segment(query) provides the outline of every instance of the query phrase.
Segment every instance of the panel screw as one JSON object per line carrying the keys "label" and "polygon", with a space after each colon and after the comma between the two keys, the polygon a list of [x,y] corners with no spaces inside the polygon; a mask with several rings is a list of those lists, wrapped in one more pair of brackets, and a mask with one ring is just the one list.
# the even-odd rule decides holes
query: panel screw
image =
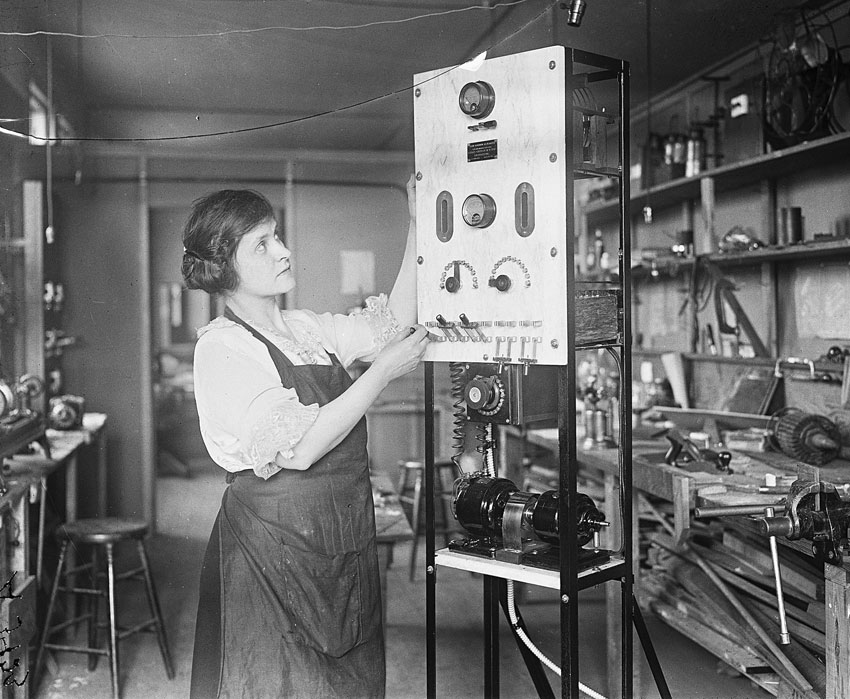
{"label": "panel screw", "polygon": [[417,181],[421,181],[423,177],[423,176],[420,170],[416,174],[416,179]]}
{"label": "panel screw", "polygon": [[549,68],[550,70],[554,70],[556,66],[556,62],[554,60],[549,62]]}
{"label": "panel screw", "polygon": [[416,88],[414,93],[417,98],[421,96],[421,90],[420,88]]}
{"label": "panel screw", "polygon": [[558,253],[557,248],[553,247],[550,251],[550,256],[552,257],[556,257]]}
{"label": "panel screw", "polygon": [[561,596],[561,599],[562,603],[567,604],[569,601],[569,596],[565,594]]}
{"label": "panel screw", "polygon": [[428,567],[427,565],[426,571],[428,574],[432,574],[434,571],[434,567],[430,565]]}
{"label": "panel screw", "polygon": [[549,157],[549,161],[553,163],[557,161],[557,154],[555,153],[551,153]]}
{"label": "panel screw", "polygon": [[484,362],[489,360],[489,355],[485,354],[484,354],[482,358]]}
{"label": "panel screw", "polygon": [[418,256],[417,259],[417,263],[420,265],[422,265],[424,261],[424,259],[422,256]]}
{"label": "panel screw", "polygon": [[559,347],[559,343],[558,340],[553,339],[550,344],[553,349],[557,349]]}

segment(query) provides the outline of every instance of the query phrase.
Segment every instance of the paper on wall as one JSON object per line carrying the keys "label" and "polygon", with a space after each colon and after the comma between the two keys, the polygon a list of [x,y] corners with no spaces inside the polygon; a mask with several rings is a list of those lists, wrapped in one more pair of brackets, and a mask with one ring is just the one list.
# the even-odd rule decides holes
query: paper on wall
{"label": "paper on wall", "polygon": [[340,250],[340,295],[355,295],[364,297],[374,292],[376,284],[375,278],[375,253],[370,250]]}

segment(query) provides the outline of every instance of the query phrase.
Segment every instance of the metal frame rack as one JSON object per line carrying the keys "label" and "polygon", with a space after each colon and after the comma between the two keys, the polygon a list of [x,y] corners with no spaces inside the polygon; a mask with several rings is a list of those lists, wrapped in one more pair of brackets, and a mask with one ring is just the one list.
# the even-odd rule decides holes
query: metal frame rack
{"label": "metal frame rack", "polygon": [[[629,67],[627,62],[565,47],[567,116],[566,209],[565,243],[568,299],[576,299],[574,215],[574,183],[577,178],[612,177],[619,181],[619,273],[621,300],[618,336],[614,342],[578,343],[576,337],[576,317],[571,303],[565,339],[569,364],[558,367],[559,503],[560,570],[548,576],[503,563],[501,569],[485,559],[480,565],[470,556],[467,569],[483,573],[485,697],[499,697],[499,607],[505,607],[508,578],[560,590],[561,665],[561,697],[579,697],[579,658],[578,591],[606,582],[620,581],[622,604],[622,697],[633,696],[633,623],[638,633],[659,687],[664,685],[657,662],[633,596],[631,432],[631,361],[630,222],[627,210],[629,199]],[[569,514],[577,511],[576,376],[575,351],[605,348],[617,358],[621,372],[619,404],[620,486],[621,548],[606,564],[579,570],[576,519]],[[581,109],[573,104],[574,89],[603,81],[617,84],[619,130],[616,167],[595,168],[572,162],[572,122]],[[425,426],[426,552],[427,696],[436,697],[436,570],[442,563],[435,546],[434,362],[425,362]],[[555,697],[540,660],[518,640],[518,646],[540,697]],[[451,564],[463,568],[468,564]]]}

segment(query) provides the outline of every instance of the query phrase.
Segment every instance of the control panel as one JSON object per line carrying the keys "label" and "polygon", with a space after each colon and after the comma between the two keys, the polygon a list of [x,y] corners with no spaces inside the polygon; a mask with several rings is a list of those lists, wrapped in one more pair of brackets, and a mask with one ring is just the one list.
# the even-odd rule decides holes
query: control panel
{"label": "control panel", "polygon": [[414,79],[416,178],[418,320],[435,336],[425,355],[426,361],[467,362],[530,365],[563,365],[567,363],[566,328],[570,302],[566,292],[566,203],[567,133],[564,47],[557,46],[486,60],[475,70],[462,66],[417,74]]}

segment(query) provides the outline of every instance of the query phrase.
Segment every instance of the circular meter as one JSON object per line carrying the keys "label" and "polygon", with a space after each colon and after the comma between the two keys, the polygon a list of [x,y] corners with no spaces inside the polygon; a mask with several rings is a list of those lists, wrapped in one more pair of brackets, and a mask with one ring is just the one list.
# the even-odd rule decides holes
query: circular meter
{"label": "circular meter", "polygon": [[481,119],[487,116],[492,112],[495,102],[495,94],[491,85],[483,81],[466,83],[459,92],[459,106],[462,112],[468,116],[477,119]]}
{"label": "circular meter", "polygon": [[474,194],[469,196],[464,200],[461,212],[464,222],[468,225],[480,228],[485,228],[491,225],[495,219],[496,211],[496,204],[492,197],[486,194]]}

